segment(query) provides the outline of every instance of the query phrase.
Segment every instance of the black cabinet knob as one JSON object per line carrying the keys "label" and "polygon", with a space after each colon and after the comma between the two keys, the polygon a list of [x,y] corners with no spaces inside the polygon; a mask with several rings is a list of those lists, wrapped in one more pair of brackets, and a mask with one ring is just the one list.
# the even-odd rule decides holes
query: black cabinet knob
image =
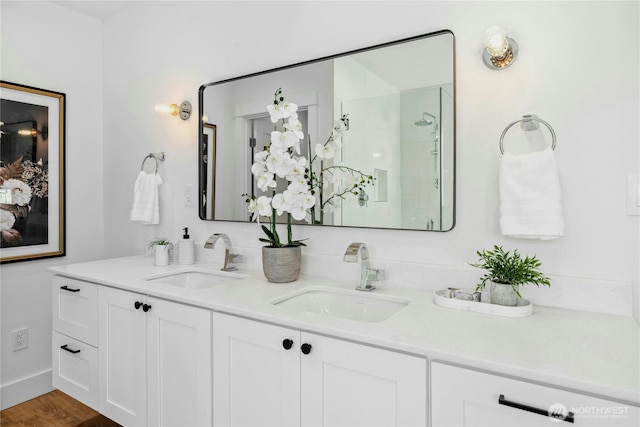
{"label": "black cabinet knob", "polygon": [[287,339],[283,340],[282,344],[284,348],[284,349],[288,350],[292,348],[293,344],[293,341],[290,339]]}
{"label": "black cabinet knob", "polygon": [[310,353],[312,348],[312,345],[307,343],[305,343],[301,345],[301,349],[302,353],[306,355]]}
{"label": "black cabinet knob", "polygon": [[145,313],[149,311],[152,308],[151,305],[145,304],[143,304],[142,308]]}
{"label": "black cabinet knob", "polygon": [[136,310],[141,308],[143,304],[142,302],[138,301],[137,300],[134,304],[134,306]]}

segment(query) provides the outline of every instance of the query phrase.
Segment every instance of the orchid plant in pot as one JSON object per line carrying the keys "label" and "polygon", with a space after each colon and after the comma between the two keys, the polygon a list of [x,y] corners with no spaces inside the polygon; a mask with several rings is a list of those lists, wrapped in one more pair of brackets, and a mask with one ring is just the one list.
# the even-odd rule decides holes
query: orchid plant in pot
{"label": "orchid plant in pot", "polygon": [[[316,219],[315,211],[324,207],[334,206],[336,200],[357,192],[373,182],[373,177],[351,168],[334,165],[322,168],[322,161],[332,158],[341,145],[342,135],[349,123],[346,115],[336,122],[326,142],[316,144],[313,157],[309,160],[301,154],[301,144],[305,139],[302,124],[298,118],[298,105],[285,101],[281,88],[274,93],[274,102],[266,107],[272,123],[276,124],[281,122],[281,129],[271,132],[270,143],[263,150],[256,153],[251,170],[255,178],[257,188],[265,194],[259,196],[243,194],[253,219],[259,221],[260,217],[269,218],[269,226],[261,225],[266,237],[258,240],[269,244],[263,248],[263,269],[268,280],[274,282],[286,282],[295,281],[299,275],[301,260],[301,247],[305,245],[302,240],[294,240],[292,234],[292,220],[314,223]],[[346,171],[354,178],[347,183],[347,188],[335,186],[336,191],[324,198],[325,178],[330,174],[333,178]],[[284,242],[277,231],[277,218],[286,213],[287,238]],[[286,182],[286,189],[278,193],[278,182]],[[320,159],[321,167],[314,170],[313,162]],[[312,151],[309,145],[310,156]]]}

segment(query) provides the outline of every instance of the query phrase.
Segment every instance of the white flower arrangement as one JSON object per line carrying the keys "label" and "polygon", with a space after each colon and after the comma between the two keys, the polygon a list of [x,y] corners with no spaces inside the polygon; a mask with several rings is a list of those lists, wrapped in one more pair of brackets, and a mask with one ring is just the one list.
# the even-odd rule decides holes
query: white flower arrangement
{"label": "white flower arrangement", "polygon": [[[373,185],[374,178],[348,166],[331,166],[324,168],[320,167],[319,173],[314,172],[313,165],[315,159],[328,160],[333,158],[342,145],[342,137],[348,126],[348,119],[345,114],[335,124],[326,142],[316,144],[314,151],[316,155],[309,161],[300,154],[300,145],[305,137],[302,126],[297,113],[298,107],[295,103],[286,102],[280,88],[275,93],[273,104],[266,106],[272,123],[283,122],[283,130],[271,132],[270,144],[255,155],[251,170],[256,180],[256,186],[263,192],[273,191],[271,197],[264,195],[257,197],[244,194],[248,203],[248,209],[256,221],[261,216],[270,218],[270,228],[261,225],[269,239],[259,239],[272,247],[295,246],[304,245],[300,240],[292,241],[291,218],[300,221],[305,219],[309,222],[315,222],[315,208],[330,211],[335,205],[336,198],[344,199],[348,195],[356,195],[367,185]],[[288,240],[285,245],[280,241],[276,227],[276,217],[287,212],[287,221]],[[288,182],[287,189],[280,193],[276,192],[277,178],[284,179]],[[324,190],[329,183],[336,189],[328,198],[323,199]],[[339,182],[345,174],[350,175],[344,187],[339,186]]]}

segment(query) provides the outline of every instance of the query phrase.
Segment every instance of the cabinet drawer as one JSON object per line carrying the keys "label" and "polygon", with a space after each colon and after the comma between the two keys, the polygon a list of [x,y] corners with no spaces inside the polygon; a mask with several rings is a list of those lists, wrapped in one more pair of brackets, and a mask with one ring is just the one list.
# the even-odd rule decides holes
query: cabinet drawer
{"label": "cabinet drawer", "polygon": [[93,346],[97,346],[98,339],[97,334],[98,307],[97,302],[97,285],[79,280],[67,278],[60,276],[53,277],[53,328],[54,330],[75,338]]}
{"label": "cabinet drawer", "polygon": [[572,425],[581,426],[640,426],[640,408],[608,400],[532,383],[441,363],[433,362],[431,372],[431,390],[432,426],[554,426],[559,427]]}
{"label": "cabinet drawer", "polygon": [[54,331],[52,337],[53,348],[52,375],[52,382],[53,386],[97,411],[98,391],[98,353],[96,348],[67,336]]}

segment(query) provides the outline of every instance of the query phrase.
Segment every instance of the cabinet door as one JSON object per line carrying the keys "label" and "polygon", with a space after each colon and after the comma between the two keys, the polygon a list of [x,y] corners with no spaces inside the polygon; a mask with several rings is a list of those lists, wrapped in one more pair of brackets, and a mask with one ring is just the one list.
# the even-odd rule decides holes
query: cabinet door
{"label": "cabinet door", "polygon": [[145,303],[145,297],[137,294],[101,286],[98,293],[99,307],[99,412],[120,424],[127,426],[142,426],[146,424],[146,314],[140,307],[136,309],[136,302]]}
{"label": "cabinet door", "polygon": [[306,333],[302,333],[302,343],[311,345],[310,353],[301,355],[301,377],[302,426],[427,426],[427,359],[335,339]]}
{"label": "cabinet door", "polygon": [[640,412],[638,408],[606,400],[528,382],[435,362],[431,364],[432,422],[433,427],[448,426],[552,426],[572,425],[559,420],[571,421],[567,413],[572,411],[575,425],[586,426],[640,426]]}
{"label": "cabinet door", "polygon": [[[214,313],[213,317],[214,355],[214,426],[292,426],[300,424],[300,367],[299,332],[285,328],[222,314]],[[289,350],[289,342],[284,340],[292,340]]]}
{"label": "cabinet door", "polygon": [[212,398],[211,311],[148,297],[147,331],[148,425],[153,426],[211,426],[212,418]]}

